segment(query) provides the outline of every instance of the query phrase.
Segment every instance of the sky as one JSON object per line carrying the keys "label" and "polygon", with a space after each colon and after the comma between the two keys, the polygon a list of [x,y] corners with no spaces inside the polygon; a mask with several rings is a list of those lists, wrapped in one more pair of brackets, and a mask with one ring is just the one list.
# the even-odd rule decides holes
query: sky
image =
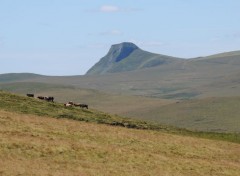
{"label": "sky", "polygon": [[105,55],[113,44],[124,42],[133,42],[142,49],[150,52],[184,58],[190,58],[209,55],[229,51],[240,50],[240,0],[120,0],[13,0],[0,0],[0,74],[5,73],[20,73],[24,72],[41,74],[46,75],[82,75]]}

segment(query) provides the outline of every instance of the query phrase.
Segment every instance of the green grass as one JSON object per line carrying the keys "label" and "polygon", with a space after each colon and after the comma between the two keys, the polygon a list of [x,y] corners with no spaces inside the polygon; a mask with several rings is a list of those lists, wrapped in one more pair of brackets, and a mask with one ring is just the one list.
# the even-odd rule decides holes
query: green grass
{"label": "green grass", "polygon": [[75,120],[109,125],[120,126],[128,128],[143,129],[147,129],[161,131],[175,134],[191,136],[206,138],[212,139],[229,141],[233,142],[240,143],[240,134],[237,133],[233,134],[224,133],[206,132],[191,131],[189,130],[179,128],[143,121],[120,117],[115,115],[111,115],[96,110],[90,109],[90,110],[75,108],[76,107],[67,108],[62,105],[64,104],[46,102],[32,98],[21,96],[0,91],[0,109],[7,111],[41,116],[47,116],[57,118],[64,118],[71,119]]}
{"label": "green grass", "polygon": [[[40,100],[23,96],[21,96],[14,94],[7,93],[0,91],[0,99],[2,103],[0,104],[0,108],[7,111],[15,112],[19,113],[36,115],[41,116],[48,116],[56,118],[66,118],[81,121],[92,122],[112,125],[128,127],[130,128],[147,129],[153,128],[154,126],[143,121],[139,121],[128,118],[122,118],[115,115],[111,115],[92,109],[88,110],[75,107],[64,107],[64,105],[60,103],[55,103],[47,102]],[[159,125],[158,128],[167,128]]]}
{"label": "green grass", "polygon": [[180,99],[182,100],[191,99],[197,96],[198,95],[200,94],[196,92],[182,92],[180,93],[168,94],[161,97],[168,99]]}
{"label": "green grass", "polygon": [[240,104],[240,97],[222,97],[220,98],[207,98],[201,99],[180,101],[176,103],[169,104],[165,106],[154,107],[150,107],[146,110],[144,110],[137,112],[130,112],[127,116],[135,117],[140,119],[144,119],[148,118],[148,120],[154,121],[159,123],[164,124],[175,126],[182,128],[186,128],[190,130],[195,130],[213,132],[234,133],[232,132],[240,133],[240,108],[239,110]]}
{"label": "green grass", "polygon": [[[179,100],[153,98],[140,96],[134,96],[118,94],[105,93],[100,91],[87,89],[82,89],[71,86],[62,85],[56,84],[19,82],[17,83],[0,84],[0,88],[9,91],[21,94],[25,96],[25,94],[34,92],[38,95],[45,95],[54,96],[57,102],[66,102],[71,101],[89,104],[92,109],[97,109],[104,112],[132,118],[156,122],[162,124],[174,126],[191,130],[196,130],[210,132],[226,132],[224,133],[240,132],[239,123],[240,123],[239,118],[240,111],[238,107],[240,106],[240,101],[238,97],[212,98],[191,100],[189,96],[195,95],[188,91],[187,94],[178,93],[180,99],[184,98],[188,99],[180,102],[182,103],[175,103]],[[154,91],[164,92],[171,96],[176,91],[174,88],[164,87],[159,88]]]}
{"label": "green grass", "polygon": [[3,90],[8,92],[23,93],[21,94],[31,93],[35,93],[35,94],[39,92],[50,91],[60,89],[67,89],[74,90],[74,88],[73,86],[69,86],[56,84],[50,84],[38,82],[12,82],[10,83],[0,83],[0,90]]}

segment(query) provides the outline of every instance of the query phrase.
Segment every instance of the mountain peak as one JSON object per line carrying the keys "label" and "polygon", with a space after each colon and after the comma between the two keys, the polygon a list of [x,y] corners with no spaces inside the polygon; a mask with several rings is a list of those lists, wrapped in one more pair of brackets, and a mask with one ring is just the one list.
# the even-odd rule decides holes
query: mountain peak
{"label": "mountain peak", "polygon": [[86,74],[89,75],[96,75],[110,73],[115,73],[119,72],[132,71],[146,68],[153,67],[170,63],[178,60],[177,58],[173,58],[173,57],[156,54],[145,51],[141,49],[133,43],[128,42],[125,42],[121,43],[112,45],[106,56],[100,59],[100,61],[93,66]]}
{"label": "mountain peak", "polygon": [[134,44],[135,43],[129,42],[124,42],[117,44],[113,44],[111,47],[111,49],[126,48],[137,48],[139,47]]}
{"label": "mountain peak", "polygon": [[116,44],[112,45],[107,55],[111,57],[111,55],[114,60],[111,61],[115,62],[118,62],[129,56],[129,55],[135,50],[140,48],[133,43],[127,42],[122,42],[124,43]]}

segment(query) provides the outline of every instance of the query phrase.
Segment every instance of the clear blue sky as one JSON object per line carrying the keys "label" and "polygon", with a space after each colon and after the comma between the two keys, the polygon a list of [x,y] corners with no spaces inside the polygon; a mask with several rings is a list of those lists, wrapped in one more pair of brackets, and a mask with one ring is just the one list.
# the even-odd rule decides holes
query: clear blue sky
{"label": "clear blue sky", "polygon": [[128,41],[133,42],[143,49],[152,52],[173,56],[188,58],[208,55],[227,51],[240,50],[240,0],[120,0],[28,0],[0,0],[0,73],[19,72],[28,72],[49,75],[79,75],[83,74],[101,58],[106,54],[112,44]]}

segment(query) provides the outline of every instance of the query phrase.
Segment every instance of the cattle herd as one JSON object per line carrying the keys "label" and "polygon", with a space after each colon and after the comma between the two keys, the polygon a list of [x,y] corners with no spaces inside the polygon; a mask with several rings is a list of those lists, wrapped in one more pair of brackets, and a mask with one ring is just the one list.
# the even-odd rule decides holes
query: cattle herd
{"label": "cattle herd", "polygon": [[54,97],[51,97],[41,96],[36,97],[41,100],[45,100],[49,102],[54,102]]}
{"label": "cattle herd", "polygon": [[[64,104],[65,107],[70,107],[74,106],[77,107],[84,108],[88,109],[88,105],[86,104],[75,103],[71,101],[69,102]],[[38,99],[43,100],[50,102],[54,102],[54,97],[50,96],[37,96]],[[29,97],[33,97],[34,99],[34,94],[25,94]]]}

